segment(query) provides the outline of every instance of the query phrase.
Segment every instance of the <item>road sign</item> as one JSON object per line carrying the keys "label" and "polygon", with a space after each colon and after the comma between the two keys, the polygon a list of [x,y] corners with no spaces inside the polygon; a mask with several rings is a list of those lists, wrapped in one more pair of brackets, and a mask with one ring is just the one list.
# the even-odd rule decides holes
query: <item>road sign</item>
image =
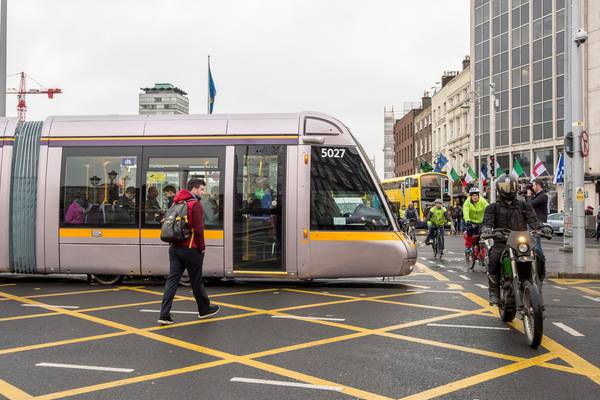
{"label": "road sign", "polygon": [[577,187],[576,190],[576,201],[584,201],[585,197],[584,187]]}
{"label": "road sign", "polygon": [[584,130],[581,134],[581,152],[583,157],[587,157],[589,153],[589,137],[588,132]]}

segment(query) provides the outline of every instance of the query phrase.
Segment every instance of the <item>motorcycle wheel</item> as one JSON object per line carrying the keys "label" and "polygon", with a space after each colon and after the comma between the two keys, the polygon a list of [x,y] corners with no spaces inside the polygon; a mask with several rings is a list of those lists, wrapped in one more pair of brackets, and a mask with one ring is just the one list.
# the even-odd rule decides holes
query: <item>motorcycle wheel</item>
{"label": "motorcycle wheel", "polygon": [[513,295],[512,290],[507,290],[501,289],[500,297],[500,301],[498,305],[499,313],[502,321],[508,323],[514,320],[516,313],[516,309],[514,304],[507,304],[506,298],[512,298]]}
{"label": "motorcycle wheel", "polygon": [[538,289],[531,281],[526,281],[523,290],[523,304],[524,308],[523,323],[529,346],[535,349],[540,345],[543,335],[543,313],[541,297]]}

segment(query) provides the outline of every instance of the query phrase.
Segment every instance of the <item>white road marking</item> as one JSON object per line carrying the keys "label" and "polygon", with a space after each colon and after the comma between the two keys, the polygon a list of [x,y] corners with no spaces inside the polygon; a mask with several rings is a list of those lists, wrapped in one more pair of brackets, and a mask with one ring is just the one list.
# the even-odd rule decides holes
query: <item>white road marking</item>
{"label": "white road marking", "polygon": [[481,326],[463,325],[441,324],[434,323],[430,323],[426,325],[428,326],[445,327],[466,328],[474,329],[495,330],[510,330],[510,328],[506,327],[499,327]]}
{"label": "white road marking", "polygon": [[[176,314],[198,314],[198,312],[190,311],[170,311],[171,313]],[[147,309],[143,309],[139,311],[141,312],[154,313],[160,313],[160,310],[153,310]]]}
{"label": "white road marking", "polygon": [[99,371],[120,372],[132,372],[136,370],[128,368],[122,368],[104,367],[98,366],[78,365],[72,364],[50,363],[44,362],[42,363],[34,364],[39,367],[46,367],[65,368],[74,369],[95,370]]}
{"label": "white road marking", "polygon": [[234,377],[229,381],[235,382],[256,383],[261,384],[281,386],[296,387],[311,389],[325,390],[341,392],[343,389],[342,387],[334,386],[328,386],[308,384],[302,383],[281,381],[269,380],[258,379],[246,378]]}
{"label": "white road marking", "polygon": [[435,264],[437,262],[429,260],[428,262],[431,264]]}
{"label": "white road marking", "polygon": [[448,251],[449,254],[456,254],[456,253],[452,251]]}
{"label": "white road marking", "polygon": [[55,308],[74,309],[78,309],[81,307],[77,306],[73,306],[53,305],[49,305],[43,304],[45,305],[31,304],[21,304],[21,306],[26,307],[41,307],[48,308],[46,307]]}
{"label": "white road marking", "polygon": [[596,297],[595,299],[595,297],[587,296],[583,296],[583,297],[596,302],[600,302],[600,297]]}
{"label": "white road marking", "polygon": [[456,273],[456,271],[452,270],[446,270],[451,273]]}
{"label": "white road marking", "polygon": [[553,285],[552,286],[553,288],[561,290],[567,290],[567,288],[559,286]]}
{"label": "white road marking", "polygon": [[459,275],[462,279],[466,280],[470,280],[472,279],[464,275]]}
{"label": "white road marking", "polygon": [[444,268],[445,270],[446,266],[441,264],[440,264],[436,265],[441,268]]}
{"label": "white road marking", "polygon": [[272,318],[292,319],[305,320],[314,320],[335,321],[345,321],[345,318],[336,318],[316,317],[312,317],[292,316],[287,316],[273,315]]}
{"label": "white road marking", "polygon": [[560,302],[560,299],[553,299],[553,302]]}
{"label": "white road marking", "polygon": [[425,286],[419,285],[410,284],[402,283],[406,286],[412,287],[420,289],[430,289],[430,287],[429,286]]}
{"label": "white road marking", "polygon": [[488,289],[488,286],[481,284],[475,284],[475,286],[476,286],[483,289]]}
{"label": "white road marking", "polygon": [[582,337],[586,336],[584,335],[572,328],[560,322],[553,322],[553,326],[554,325],[568,333],[574,336],[578,337]]}

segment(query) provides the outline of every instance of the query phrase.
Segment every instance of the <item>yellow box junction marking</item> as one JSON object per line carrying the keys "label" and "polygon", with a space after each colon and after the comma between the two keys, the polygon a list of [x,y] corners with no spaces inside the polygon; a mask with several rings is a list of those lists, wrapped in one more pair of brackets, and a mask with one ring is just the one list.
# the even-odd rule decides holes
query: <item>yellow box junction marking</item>
{"label": "yellow box junction marking", "polygon": [[[600,376],[599,369],[576,354],[546,337],[542,343],[551,353],[528,359],[457,345],[395,334],[389,331],[467,315],[486,315],[497,314],[497,310],[487,305],[487,301],[472,293],[461,293],[483,308],[471,311],[463,310],[459,312],[379,329],[366,329],[350,325],[320,320],[306,320],[306,322],[326,325],[353,331],[354,333],[280,348],[243,356],[238,356],[175,339],[152,333],[152,331],[174,327],[216,321],[217,318],[195,321],[164,327],[155,327],[140,329],[83,314],[86,310],[52,310],[59,314],[72,316],[118,329],[118,332],[92,337],[68,340],[54,343],[76,342],[130,334],[135,334],[191,350],[221,358],[220,360],[179,369],[167,371],[46,395],[38,398],[49,399],[78,394],[169,376],[236,362],[286,377],[313,384],[343,387],[343,392],[359,398],[386,398],[378,395],[254,360],[254,358],[361,337],[374,334],[425,344],[515,361],[513,364],[490,371],[414,395],[408,398],[431,398],[448,393],[536,365],[565,372],[587,376],[600,385]],[[272,310],[265,310],[225,303],[220,303],[226,306],[251,311],[246,314],[223,317],[219,319],[238,318],[261,314],[284,315],[284,311],[359,301],[382,301],[403,305],[384,298],[421,293],[415,292],[368,297],[358,297],[326,294],[315,291],[303,291],[311,294],[335,297],[343,300],[303,305]],[[25,303],[49,307],[33,300],[0,292],[0,296]],[[11,390],[28,395],[13,386],[0,385],[0,394],[6,395]],[[558,356],[573,366],[569,367],[547,363]],[[210,297],[272,291],[282,289],[260,289],[262,290],[214,295]],[[136,288],[127,288],[136,291],[151,292],[158,295],[163,293]],[[178,300],[193,300],[192,297],[178,296]],[[131,305],[117,305],[116,307],[126,307]],[[30,347],[46,346],[43,344]]]}
{"label": "yellow box junction marking", "polygon": [[449,279],[440,273],[436,271],[434,271],[430,268],[423,264],[419,262],[417,262],[415,266],[418,271],[428,275],[429,275],[433,277],[439,281],[449,281]]}

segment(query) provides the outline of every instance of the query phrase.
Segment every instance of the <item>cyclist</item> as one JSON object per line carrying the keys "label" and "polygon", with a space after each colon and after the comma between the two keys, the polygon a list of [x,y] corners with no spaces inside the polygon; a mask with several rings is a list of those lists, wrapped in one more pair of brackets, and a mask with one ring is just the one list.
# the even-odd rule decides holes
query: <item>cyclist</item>
{"label": "cyclist", "polygon": [[479,235],[480,227],[483,221],[485,209],[489,206],[488,202],[480,196],[479,188],[473,186],[469,191],[469,198],[463,203],[463,217],[465,224],[465,234],[464,238],[465,246],[465,254],[469,256],[472,248],[473,236]]}
{"label": "cyclist", "polygon": [[407,230],[406,221],[406,206],[404,205],[402,205],[400,209],[398,211],[399,220],[403,231],[405,231]]}
{"label": "cyclist", "polygon": [[425,241],[425,245],[429,245],[434,233],[436,229],[439,229],[439,233],[443,240],[444,232],[444,227],[449,219],[447,210],[443,207],[443,203],[442,199],[436,199],[434,203],[434,207],[429,210],[426,220],[428,225],[428,235]]}
{"label": "cyclist", "polygon": [[[496,184],[496,189],[498,197],[498,201],[490,205],[485,210],[481,233],[489,232],[493,229],[498,228],[504,228],[516,231],[526,231],[528,225],[534,229],[540,229],[551,231],[551,227],[545,227],[537,218],[535,212],[530,204],[523,200],[517,197],[518,184],[515,178],[510,175],[504,174],[497,179]],[[499,301],[499,283],[501,271],[501,257],[507,243],[504,240],[495,238],[489,257],[488,277],[489,285],[489,301],[490,305],[497,305]],[[545,275],[545,266],[543,260],[538,260],[539,272],[540,280],[543,280]]]}

